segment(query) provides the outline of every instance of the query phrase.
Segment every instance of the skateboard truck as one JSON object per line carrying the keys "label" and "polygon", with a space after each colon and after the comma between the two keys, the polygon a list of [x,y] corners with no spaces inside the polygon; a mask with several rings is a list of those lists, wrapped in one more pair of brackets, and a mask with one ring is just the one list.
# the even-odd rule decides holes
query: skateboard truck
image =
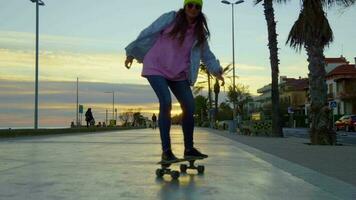
{"label": "skateboard truck", "polygon": [[188,160],[189,162],[189,166],[185,164],[181,164],[180,166],[180,170],[182,173],[186,173],[187,169],[193,169],[198,171],[198,174],[203,174],[205,169],[206,168],[202,165],[195,166],[194,163],[197,160]]}
{"label": "skateboard truck", "polygon": [[179,171],[171,170],[169,167],[172,165],[170,164],[161,164],[161,168],[156,170],[156,173],[157,177],[161,178],[162,177],[166,174],[169,174],[172,178],[173,179],[178,179],[180,175],[180,172]]}
{"label": "skateboard truck", "polygon": [[[203,174],[205,169],[206,168],[202,165],[197,165],[199,166],[194,165],[195,161],[199,159],[182,159],[172,163],[164,163],[160,162],[156,163],[161,165],[161,168],[156,169],[156,173],[157,177],[161,178],[166,174],[170,175],[172,178],[173,179],[178,179],[181,173],[186,173],[188,168],[189,169],[197,170],[198,174]],[[180,172],[179,171],[177,171],[170,169],[170,166],[175,163],[184,162],[185,162],[188,161],[189,163],[189,165],[183,164],[180,165]]]}

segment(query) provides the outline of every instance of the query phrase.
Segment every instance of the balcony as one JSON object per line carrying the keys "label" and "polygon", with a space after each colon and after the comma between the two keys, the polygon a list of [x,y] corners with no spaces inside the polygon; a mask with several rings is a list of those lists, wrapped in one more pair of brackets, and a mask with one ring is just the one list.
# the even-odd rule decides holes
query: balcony
{"label": "balcony", "polygon": [[328,101],[329,100],[333,100],[334,98],[334,93],[328,93],[327,96]]}
{"label": "balcony", "polygon": [[338,93],[338,97],[343,100],[356,99],[356,90],[354,89],[355,90],[348,91],[344,92],[346,91],[340,92]]}

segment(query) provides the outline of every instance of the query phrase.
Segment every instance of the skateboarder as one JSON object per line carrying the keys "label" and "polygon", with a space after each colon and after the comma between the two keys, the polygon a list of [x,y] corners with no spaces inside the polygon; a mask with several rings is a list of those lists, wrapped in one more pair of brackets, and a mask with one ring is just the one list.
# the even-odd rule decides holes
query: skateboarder
{"label": "skateboarder", "polygon": [[210,35],[205,16],[202,12],[203,0],[184,0],[183,8],[177,11],[173,11],[166,13],[161,16],[149,26],[141,32],[137,39],[132,42],[125,48],[127,57],[125,61],[125,65],[129,70],[134,59],[143,64],[142,76],[147,79],[157,96],[159,101],[160,107],[158,122],[162,146],[162,161],[168,163],[179,160],[173,153],[171,149],[170,133],[171,119],[171,99],[169,88],[180,103],[183,113],[182,122],[182,126],[184,137],[184,159],[195,158],[199,159],[209,157],[198,151],[194,146],[193,138],[194,120],[193,116],[195,101],[190,87],[196,82],[201,59],[206,66],[209,72],[224,83],[223,72],[218,60],[210,50],[208,43],[208,39]]}
{"label": "skateboarder", "polygon": [[93,115],[91,111],[91,107],[90,109],[89,107],[85,114],[85,119],[87,127],[89,127],[89,124],[91,126],[94,120]]}
{"label": "skateboarder", "polygon": [[157,122],[157,118],[155,114],[153,114],[151,120],[152,118],[152,128],[155,129],[156,129]]}

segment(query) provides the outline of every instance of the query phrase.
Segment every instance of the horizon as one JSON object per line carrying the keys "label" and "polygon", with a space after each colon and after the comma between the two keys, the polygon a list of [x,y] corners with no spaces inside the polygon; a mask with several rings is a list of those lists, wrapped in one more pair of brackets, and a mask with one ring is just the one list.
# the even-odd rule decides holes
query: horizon
{"label": "horizon", "polygon": [[[88,90],[82,90],[82,103],[98,109],[97,118],[102,119],[106,109],[112,110],[112,95],[103,93],[107,91],[118,90],[118,108],[127,109],[140,106],[145,113],[158,112],[157,98],[145,79],[141,77],[141,65],[134,62],[130,71],[123,66],[125,56],[124,47],[130,42],[135,39],[141,30],[149,25],[152,21],[165,12],[179,9],[183,5],[183,0],[167,1],[151,0],[150,4],[142,6],[142,2],[115,0],[108,0],[103,4],[98,4],[91,1],[78,0],[68,3],[53,1],[44,1],[47,5],[40,8],[39,87],[40,127],[47,126],[69,125],[75,118],[75,87],[70,87],[78,76],[82,87]],[[9,20],[0,21],[0,127],[33,126],[35,46],[35,5],[29,1],[9,1],[0,8],[0,18]],[[235,7],[235,39],[237,82],[249,86],[250,93],[257,95],[257,89],[271,82],[266,22],[264,17],[262,5],[253,6],[252,1],[248,1]],[[299,53],[284,44],[291,28],[299,13],[299,1],[280,5],[275,4],[275,9],[279,47],[280,71],[279,76],[286,76],[290,78],[307,77],[308,72],[306,56],[304,49]],[[231,44],[231,8],[217,1],[205,0],[203,10],[206,15],[211,33],[210,47],[224,67],[232,61]],[[324,52],[326,57],[338,57],[342,55],[352,64],[356,53],[356,30],[354,24],[356,17],[355,6],[344,10],[337,8],[327,9],[328,18],[334,33],[334,41]],[[173,96],[174,109],[173,113],[180,113],[179,105]],[[223,93],[219,100],[225,100]],[[89,94],[89,88],[95,92]],[[134,16],[131,9],[135,9]]]}

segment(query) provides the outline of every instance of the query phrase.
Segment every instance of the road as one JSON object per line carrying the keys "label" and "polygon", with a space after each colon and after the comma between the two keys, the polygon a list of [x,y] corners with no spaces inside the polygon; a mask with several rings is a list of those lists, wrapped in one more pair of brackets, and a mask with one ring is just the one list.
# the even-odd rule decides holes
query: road
{"label": "road", "polygon": [[[348,145],[356,145],[356,132],[349,132],[341,131],[337,131],[337,140],[339,144]],[[308,129],[304,128],[284,128],[284,135],[287,137],[294,137],[309,138],[309,136]]]}
{"label": "road", "polygon": [[[339,180],[263,152],[238,142],[197,127],[195,134],[196,146],[209,155],[209,158],[199,163],[205,165],[206,174],[198,175],[193,171],[183,174],[178,181],[174,181],[168,176],[162,179],[156,178],[155,171],[159,166],[155,164],[160,158],[161,151],[158,130],[146,129],[61,136],[47,136],[22,139],[8,139],[0,141],[0,200],[46,200],[59,199],[88,200],[101,199],[105,200],[146,199],[160,199],[164,200],[181,199],[220,199],[225,200],[238,199],[259,200],[263,199],[280,200],[298,200],[302,199],[325,200],[354,199],[356,188]],[[182,157],[183,149],[183,139],[180,127],[172,127],[172,134],[173,150],[177,156]],[[176,165],[172,168],[177,170],[180,166]]]}

